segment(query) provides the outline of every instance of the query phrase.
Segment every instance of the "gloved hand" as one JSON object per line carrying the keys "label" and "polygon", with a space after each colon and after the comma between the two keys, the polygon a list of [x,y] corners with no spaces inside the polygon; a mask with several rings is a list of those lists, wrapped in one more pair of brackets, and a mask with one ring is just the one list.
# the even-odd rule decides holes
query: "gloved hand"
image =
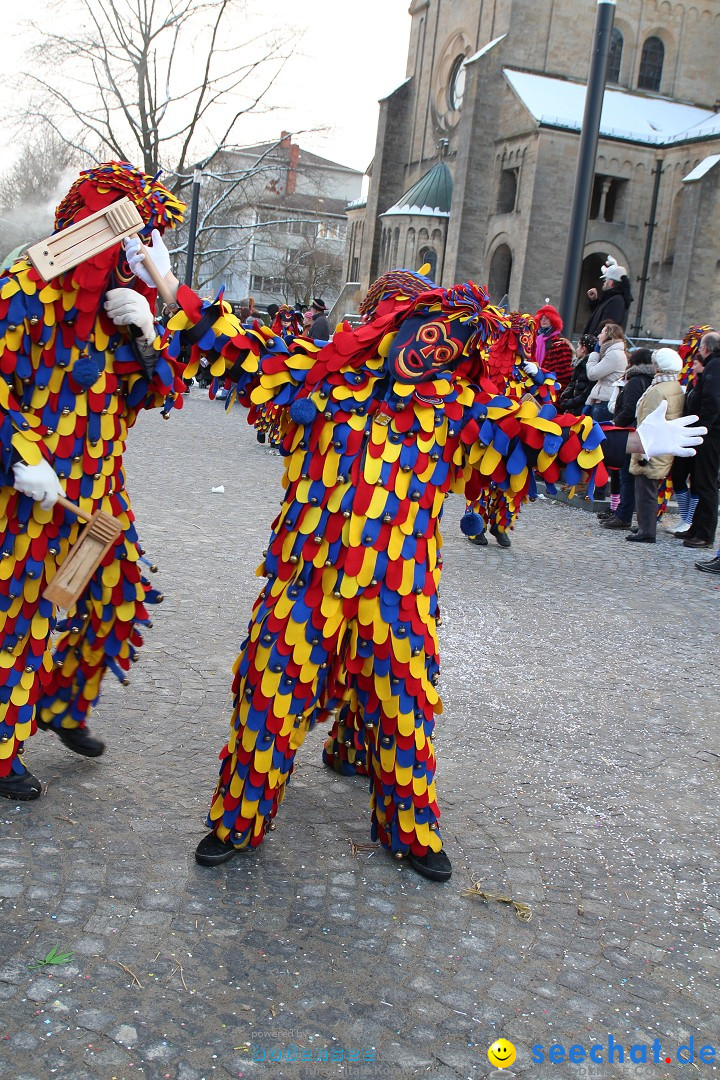
{"label": "gloved hand", "polygon": [[118,288],[109,290],[106,295],[105,308],[108,315],[115,324],[119,326],[134,325],[140,332],[146,345],[150,345],[155,339],[157,333],[155,327],[154,319],[147,299],[141,294],[129,288]]}
{"label": "gloved hand", "polygon": [[152,233],[152,244],[144,245],[138,237],[127,238],[123,241],[127,258],[131,271],[145,283],[152,288],[156,287],[154,282],[143,266],[145,248],[152,259],[161,276],[165,277],[170,270],[170,255],[158,230],[154,229]]}
{"label": "gloved hand", "polygon": [[707,435],[707,428],[702,426],[691,427],[699,418],[695,415],[684,416],[671,421],[665,421],[668,401],[663,401],[655,410],[644,419],[637,429],[637,434],[644,449],[647,458],[668,453],[678,457],[695,457],[696,451],[692,448],[702,443],[702,436]]}
{"label": "gloved hand", "polygon": [[29,465],[24,462],[19,462],[13,466],[14,482],[15,488],[41,504],[42,509],[49,510],[56,504],[59,495],[65,495],[64,490],[57,475],[49,463],[44,460],[36,465]]}
{"label": "gloved hand", "polygon": [[539,369],[538,365],[533,362],[529,361],[523,361],[521,364],[522,370],[528,375],[532,377],[538,374]]}

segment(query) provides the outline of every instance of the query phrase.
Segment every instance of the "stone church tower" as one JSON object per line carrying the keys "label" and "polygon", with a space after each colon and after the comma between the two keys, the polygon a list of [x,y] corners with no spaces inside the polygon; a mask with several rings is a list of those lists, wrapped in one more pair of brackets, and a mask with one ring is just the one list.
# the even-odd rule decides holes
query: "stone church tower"
{"label": "stone church tower", "polygon": [[[596,13],[596,0],[413,0],[408,13],[412,20],[406,80],[380,104],[379,126],[367,200],[350,205],[346,258],[348,285],[340,302],[350,311],[372,280],[387,269],[430,262],[436,281],[445,285],[470,278],[487,285],[495,302],[507,294],[511,307],[534,311],[546,298],[559,301],[585,91]],[[720,48],[720,0],[701,0],[693,6],[662,0],[617,0],[576,331],[586,320],[585,289],[597,284],[600,265],[609,253],[626,267],[636,299],[630,312],[629,327],[637,336],[679,338],[692,322],[720,323],[720,120],[716,66]],[[654,223],[650,222],[653,194],[658,199]]]}

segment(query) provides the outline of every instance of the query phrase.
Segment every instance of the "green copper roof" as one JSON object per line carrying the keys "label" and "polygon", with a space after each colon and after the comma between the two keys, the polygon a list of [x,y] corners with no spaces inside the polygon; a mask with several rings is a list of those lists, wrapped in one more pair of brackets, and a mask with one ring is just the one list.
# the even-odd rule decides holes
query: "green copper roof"
{"label": "green copper roof", "polygon": [[452,195],[453,182],[449,167],[443,162],[438,162],[419,180],[382,216],[397,215],[421,215],[439,217],[449,217]]}

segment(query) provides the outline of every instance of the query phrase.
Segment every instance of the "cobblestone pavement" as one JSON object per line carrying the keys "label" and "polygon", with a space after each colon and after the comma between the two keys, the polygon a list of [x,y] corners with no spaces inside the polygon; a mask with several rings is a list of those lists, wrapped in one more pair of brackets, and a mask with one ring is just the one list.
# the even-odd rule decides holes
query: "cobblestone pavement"
{"label": "cobblestone pavement", "polygon": [[[109,742],[105,756],[95,762],[75,756],[44,732],[30,742],[27,761],[49,788],[36,804],[0,803],[0,1076],[24,1080],[205,1080],[241,1077],[479,1078],[497,1075],[486,1048],[501,1035],[517,1045],[517,1060],[503,1075],[554,1078],[710,1076],[697,1051],[706,1044],[718,1045],[720,903],[718,897],[717,579],[694,571],[695,555],[663,531],[656,546],[625,547],[623,535],[600,530],[591,515],[542,500],[523,512],[510,551],[469,545],[459,532],[460,498],[447,502],[442,644],[445,711],[436,736],[444,839],[455,870],[449,885],[432,884],[369,845],[367,796],[364,781],[337,777],[321,765],[322,729],[307,739],[275,830],[258,854],[205,870],[194,861],[229,715],[230,672],[258,585],[254,572],[278,503],[281,459],[257,444],[239,409],[229,415],[195,389],[170,423],[148,414],[134,431],[126,466],[142,539],[160,564],[165,599],[128,688],[109,680],[92,728]],[[531,1046],[601,1046],[605,1062],[609,1036],[625,1047],[625,1064],[533,1063]],[[462,895],[472,884],[531,906],[532,921],[520,921],[511,905]],[[660,1064],[629,1063],[630,1046],[660,1041]],[[272,1062],[271,1049],[312,1049],[314,1062]],[[697,1070],[675,1063],[676,1050],[693,1038]],[[54,946],[72,954],[68,964],[37,966]]]}

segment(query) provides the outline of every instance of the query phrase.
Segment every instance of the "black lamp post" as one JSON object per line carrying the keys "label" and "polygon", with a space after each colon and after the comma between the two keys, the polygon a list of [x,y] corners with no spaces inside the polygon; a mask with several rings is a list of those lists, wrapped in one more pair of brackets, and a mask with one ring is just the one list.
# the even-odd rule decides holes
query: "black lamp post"
{"label": "black lamp post", "polygon": [[560,310],[565,334],[571,336],[574,330],[586,234],[593,187],[600,123],[616,0],[597,0],[597,11],[580,142],[560,302]]}
{"label": "black lamp post", "polygon": [[195,166],[193,178],[188,244],[185,272],[184,285],[192,286],[193,273],[194,267],[195,246],[200,189],[202,176],[202,166],[199,164]]}

